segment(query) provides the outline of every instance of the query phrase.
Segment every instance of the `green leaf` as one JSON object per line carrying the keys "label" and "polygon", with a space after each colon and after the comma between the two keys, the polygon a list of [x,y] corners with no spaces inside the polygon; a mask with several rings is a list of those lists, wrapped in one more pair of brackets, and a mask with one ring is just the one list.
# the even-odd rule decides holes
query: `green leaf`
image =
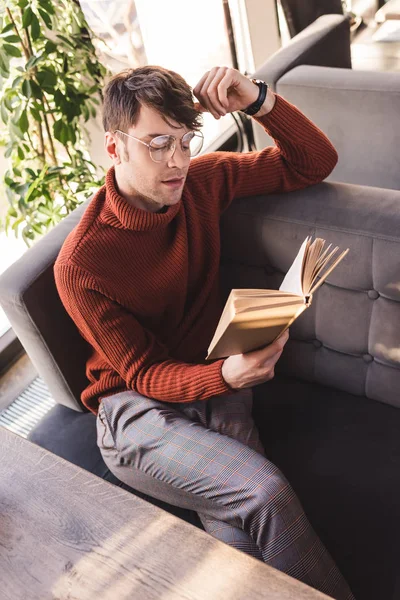
{"label": "green leaf", "polygon": [[52,53],[56,51],[57,50],[57,46],[52,42],[49,40],[48,40],[45,45],[45,54],[47,55]]}
{"label": "green leaf", "polygon": [[56,121],[55,122],[53,126],[54,137],[58,140],[60,141],[60,137],[62,129],[63,123],[61,119],[60,119]]}
{"label": "green leaf", "polygon": [[4,38],[4,42],[11,43],[20,43],[21,41],[19,37],[17,35],[13,34],[9,35],[9,34]]}
{"label": "green leaf", "polygon": [[53,90],[57,83],[57,77],[54,72],[49,69],[38,71],[36,78],[40,86],[40,87],[47,91],[48,90]]}
{"label": "green leaf", "polygon": [[62,125],[60,135],[60,139],[61,143],[65,145],[68,141],[69,137],[69,131],[68,126],[64,123],[62,121]]}
{"label": "green leaf", "polygon": [[23,55],[22,54],[19,48],[10,44],[5,44],[7,43],[3,44],[2,49],[10,56],[16,57],[20,57]]}
{"label": "green leaf", "polygon": [[4,156],[5,158],[9,158],[11,156],[13,148],[11,144],[10,147],[9,145],[5,151]]}
{"label": "green leaf", "polygon": [[19,84],[25,79],[21,76],[16,77],[12,83],[12,88],[15,88],[19,86]]}
{"label": "green leaf", "polygon": [[89,120],[90,116],[88,107],[85,105],[82,106],[82,111],[84,118],[85,122],[87,122]]}
{"label": "green leaf", "polygon": [[32,223],[32,229],[36,232],[41,235],[43,233],[43,229],[42,224],[36,223]]}
{"label": "green leaf", "polygon": [[10,120],[9,128],[11,132],[21,139],[25,138],[24,137],[24,135],[20,129],[16,124],[11,121]]}
{"label": "green leaf", "polygon": [[21,147],[19,146],[17,150],[18,156],[21,159],[19,160],[23,160],[25,156],[23,151]]}
{"label": "green leaf", "polygon": [[23,14],[22,20],[22,24],[23,28],[26,28],[31,24],[34,14],[30,6],[27,7]]}
{"label": "green leaf", "polygon": [[25,133],[29,128],[29,121],[27,116],[27,112],[28,111],[24,110],[21,115],[20,119],[19,120],[19,126],[22,132]]}
{"label": "green leaf", "polygon": [[51,29],[52,29],[52,23],[51,18],[47,12],[42,9],[39,8],[38,11],[43,20],[48,28]]}
{"label": "green leaf", "polygon": [[27,79],[25,79],[22,84],[22,92],[25,97],[29,99],[32,95],[32,91],[31,82]]}
{"label": "green leaf", "polygon": [[1,103],[0,110],[1,117],[4,124],[7,125],[8,121],[8,113],[6,109],[5,105],[2,101]]}
{"label": "green leaf", "polygon": [[25,9],[28,4],[28,0],[19,0],[18,3],[18,5],[22,10]]}
{"label": "green leaf", "polygon": [[30,57],[26,63],[25,68],[28,69],[34,66],[39,63],[39,62],[45,58],[45,55],[43,54],[39,54],[41,55],[34,55]]}
{"label": "green leaf", "polygon": [[32,94],[36,99],[41,100],[42,100],[42,91],[39,85],[33,80],[31,80],[30,83],[32,91]]}
{"label": "green leaf", "polygon": [[37,209],[38,211],[39,212],[49,217],[52,217],[53,214],[51,210],[44,205],[42,204],[40,205],[39,205]]}
{"label": "green leaf", "polygon": [[57,37],[60,39],[70,47],[75,50],[75,45],[71,40],[64,36],[60,34],[57,34]]}
{"label": "green leaf", "polygon": [[18,214],[14,207],[9,207],[7,213],[10,216],[16,218],[18,217]]}
{"label": "green leaf", "polygon": [[4,53],[1,47],[0,50],[0,69],[4,77],[8,78],[9,74],[9,58],[5,52]]}
{"label": "green leaf", "polygon": [[30,111],[33,117],[37,122],[41,122],[42,120],[42,118],[40,112],[36,109],[32,107],[31,106]]}
{"label": "green leaf", "polygon": [[36,15],[34,13],[32,17],[31,28],[31,32],[32,40],[34,41],[38,39],[40,35],[41,30],[39,21]]}
{"label": "green leaf", "polygon": [[13,223],[12,228],[15,231],[18,227],[24,220],[24,216],[21,216]]}
{"label": "green leaf", "polygon": [[55,15],[55,11],[51,3],[46,0],[40,0],[40,5],[46,10],[48,14],[53,15]]}
{"label": "green leaf", "polygon": [[7,32],[14,29],[14,28],[12,23],[8,23],[1,31],[1,35],[5,34]]}

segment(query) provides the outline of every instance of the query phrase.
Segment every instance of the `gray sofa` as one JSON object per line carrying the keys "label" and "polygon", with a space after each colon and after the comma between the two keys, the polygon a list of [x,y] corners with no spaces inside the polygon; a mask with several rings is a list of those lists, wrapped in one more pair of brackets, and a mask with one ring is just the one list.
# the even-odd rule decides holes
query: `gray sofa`
{"label": "gray sofa", "polygon": [[[398,164],[398,148],[400,141],[400,74],[396,72],[382,72],[351,69],[350,28],[348,18],[338,15],[323,15],[267,60],[253,75],[270,83],[275,90],[295,105],[326,133],[338,151],[339,159],[337,166],[327,180],[395,189],[400,189],[400,170]],[[273,143],[260,126],[255,124],[254,134],[258,150]]]}
{"label": "gray sofa", "polygon": [[[286,474],[300,498],[310,520],[347,578],[358,600],[397,600],[400,596],[397,547],[400,536],[400,507],[397,496],[400,486],[400,202],[400,191],[333,183],[324,183],[295,193],[236,199],[221,220],[222,249],[221,274],[225,296],[234,287],[277,288],[307,234],[323,237],[342,248],[349,247],[349,254],[318,291],[312,305],[291,328],[291,334],[273,380],[255,388],[254,414],[268,456]],[[88,349],[59,300],[53,279],[53,264],[66,235],[77,223],[86,205],[82,205],[0,276],[0,302],[14,329],[57,403],[31,434],[32,441],[118,485],[122,485],[108,471],[96,446],[94,414],[84,411],[79,395],[86,383],[85,362]],[[146,498],[200,527],[196,514]]]}

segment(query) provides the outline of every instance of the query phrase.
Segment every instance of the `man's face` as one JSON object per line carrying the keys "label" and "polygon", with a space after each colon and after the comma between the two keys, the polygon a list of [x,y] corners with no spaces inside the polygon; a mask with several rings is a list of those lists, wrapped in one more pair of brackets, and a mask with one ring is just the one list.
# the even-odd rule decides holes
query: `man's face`
{"label": "man's face", "polygon": [[[158,112],[144,104],[140,109],[139,118],[135,126],[132,126],[124,132],[148,143],[158,135],[174,135],[176,139],[176,147],[173,157],[163,162],[154,162],[150,155],[148,147],[136,140],[118,133],[112,134],[106,133],[106,148],[115,165],[116,180],[121,194],[131,200],[133,204],[140,208],[154,212],[160,210],[164,205],[169,206],[178,203],[181,197],[191,158],[181,150],[180,139],[189,129],[172,121],[173,127],[167,124]],[[167,180],[175,180],[168,183]]]}

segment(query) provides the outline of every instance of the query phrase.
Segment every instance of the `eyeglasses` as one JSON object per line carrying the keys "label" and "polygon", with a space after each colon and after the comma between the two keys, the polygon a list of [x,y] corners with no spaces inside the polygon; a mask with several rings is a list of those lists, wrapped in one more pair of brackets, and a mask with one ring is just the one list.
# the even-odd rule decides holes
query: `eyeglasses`
{"label": "eyeglasses", "polygon": [[[112,133],[120,133],[135,140],[148,147],[150,156],[153,161],[157,163],[167,161],[173,156],[175,151],[177,138],[172,135],[161,135],[152,139],[150,143],[146,143],[138,138],[119,130],[116,130]],[[201,131],[189,131],[181,138],[180,143],[182,151],[186,156],[192,157],[198,155],[202,148],[204,139]]]}

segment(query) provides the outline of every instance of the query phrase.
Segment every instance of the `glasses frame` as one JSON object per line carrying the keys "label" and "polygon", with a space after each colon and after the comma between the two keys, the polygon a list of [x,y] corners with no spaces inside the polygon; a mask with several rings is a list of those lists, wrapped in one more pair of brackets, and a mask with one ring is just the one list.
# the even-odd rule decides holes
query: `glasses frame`
{"label": "glasses frame", "polygon": [[[173,143],[172,154],[167,158],[163,160],[157,160],[152,156],[151,149],[152,148],[151,143],[147,143],[140,139],[130,134],[128,134],[120,130],[115,130],[111,133],[120,133],[135,140],[148,147],[150,157],[153,162],[159,163],[168,161],[174,156],[176,149],[176,142],[178,138],[176,136],[167,134],[163,134],[152,139],[151,141],[157,140],[157,137],[168,137],[173,139]],[[201,138],[201,145],[198,152],[194,155],[189,154],[189,157],[196,156],[200,153],[204,143],[204,138],[203,134],[200,130],[198,131],[189,131],[184,134],[180,139],[180,143],[183,154],[187,156],[187,149],[183,148],[182,142],[183,138],[189,133],[193,133]],[[160,148],[155,149],[160,151]]]}

